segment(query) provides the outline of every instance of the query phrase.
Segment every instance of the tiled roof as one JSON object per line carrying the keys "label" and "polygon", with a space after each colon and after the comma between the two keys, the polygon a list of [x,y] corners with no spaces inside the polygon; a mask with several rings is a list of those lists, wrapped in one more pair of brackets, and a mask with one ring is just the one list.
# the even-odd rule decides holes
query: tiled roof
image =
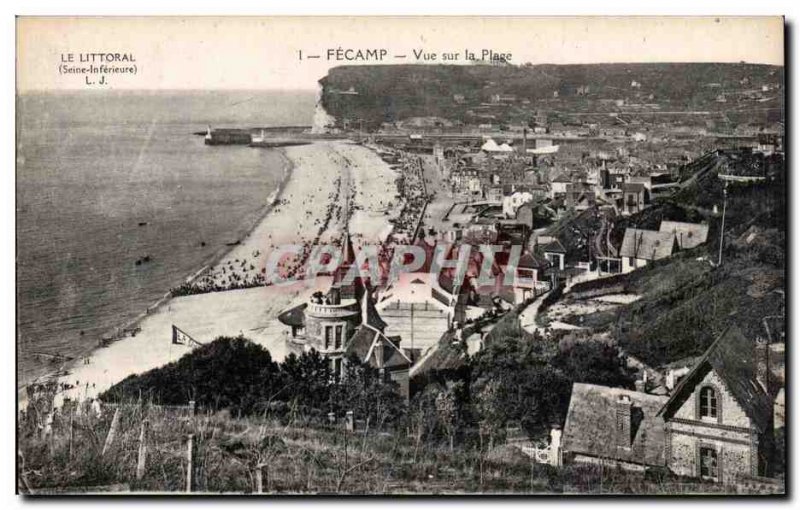
{"label": "tiled roof", "polygon": [[545,259],[541,258],[530,252],[527,252],[521,256],[518,263],[518,268],[535,269],[542,268],[548,266],[549,262]]}
{"label": "tiled roof", "polygon": [[362,319],[366,324],[380,331],[384,331],[387,325],[378,312],[368,292],[365,294],[362,299],[366,300],[365,306],[366,310],[366,317]]}
{"label": "tiled roof", "polygon": [[551,182],[554,182],[567,183],[571,182],[571,179],[562,172],[558,172],[551,180]]}
{"label": "tiled roof", "polygon": [[660,231],[672,233],[675,235],[678,245],[682,249],[690,249],[706,242],[708,237],[709,226],[706,224],[700,224],[671,221],[662,221],[660,227]]}
{"label": "tiled roof", "polygon": [[706,351],[692,371],[683,378],[660,413],[667,420],[693,392],[696,384],[712,369],[724,382],[727,389],[760,432],[766,431],[771,419],[772,409],[769,395],[757,381],[755,369],[755,342],[744,335],[738,327],[730,325]]}
{"label": "tiled roof", "polygon": [[675,238],[672,233],[638,229],[632,228],[626,228],[622,244],[620,250],[620,257],[630,257],[647,260],[657,260],[671,256],[675,246]]}
{"label": "tiled roof", "polygon": [[[562,445],[565,452],[571,452],[620,461],[657,466],[663,466],[665,462],[664,448],[665,444],[664,422],[657,414],[668,398],[630,390],[574,382],[565,425]],[[631,437],[630,448],[618,447],[617,436],[617,402],[623,395],[631,399]]]}
{"label": "tiled roof", "polygon": [[346,347],[346,354],[355,354],[359,360],[365,360],[369,352],[371,346],[376,336],[380,333],[372,328],[361,325],[356,331],[350,339]]}
{"label": "tiled roof", "polygon": [[549,253],[566,253],[567,251],[557,238],[549,243],[545,245],[541,248],[542,252]]}
{"label": "tiled roof", "polygon": [[[351,338],[346,349],[347,354],[354,354],[361,360],[368,363],[374,367],[396,368],[409,367],[412,362],[406,355],[399,346],[399,340],[393,341],[377,330],[367,325],[362,324],[356,332]],[[383,352],[383,358],[379,364],[378,352]],[[383,347],[382,351],[376,348],[379,344]]]}

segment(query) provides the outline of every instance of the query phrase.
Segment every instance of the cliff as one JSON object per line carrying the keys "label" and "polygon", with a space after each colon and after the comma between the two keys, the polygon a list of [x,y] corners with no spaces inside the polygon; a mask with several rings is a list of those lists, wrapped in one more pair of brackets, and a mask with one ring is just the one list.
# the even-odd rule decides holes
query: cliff
{"label": "cliff", "polygon": [[418,117],[434,117],[467,124],[479,124],[493,118],[494,123],[522,119],[536,109],[553,110],[580,110],[605,105],[613,109],[618,103],[657,104],[664,110],[709,110],[730,109],[732,101],[746,100],[761,107],[782,106],[784,67],[741,63],[658,63],[654,64],[619,64],[491,66],[487,65],[387,65],[334,67],[319,81],[322,86],[321,103],[327,112],[336,118],[340,127],[347,122],[362,122],[365,129]]}

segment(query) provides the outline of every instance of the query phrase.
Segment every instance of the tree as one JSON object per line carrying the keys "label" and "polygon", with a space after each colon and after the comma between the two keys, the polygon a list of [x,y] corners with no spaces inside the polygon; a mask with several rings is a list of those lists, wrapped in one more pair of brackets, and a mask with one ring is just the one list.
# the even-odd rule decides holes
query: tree
{"label": "tree", "polygon": [[571,381],[559,370],[550,364],[554,354],[552,344],[531,341],[528,334],[522,333],[513,335],[499,338],[474,357],[470,390],[475,402],[475,406],[481,428],[491,443],[500,438],[508,422],[518,422],[531,436],[543,434],[555,423],[560,423],[566,411],[571,389]]}
{"label": "tree", "polygon": [[437,418],[449,441],[449,446],[452,453],[454,443],[454,438],[461,428],[464,420],[462,407],[467,399],[465,384],[461,381],[447,381],[445,389],[437,394],[435,402],[437,413]]}
{"label": "tree", "polygon": [[585,341],[562,348],[553,361],[553,365],[561,369],[572,382],[588,383],[612,387],[632,388],[635,380],[635,373],[623,365],[618,348],[603,342]]}
{"label": "tree", "polygon": [[283,397],[291,406],[304,412],[313,410],[318,414],[331,411],[331,385],[333,381],[333,373],[330,362],[317,351],[313,349],[298,356],[293,353],[286,357],[281,367],[285,376],[287,386]]}
{"label": "tree", "polygon": [[278,364],[273,361],[269,351],[241,336],[236,337],[221,337],[188,353],[177,361],[139,375],[130,376],[100,395],[102,401],[121,401],[127,398],[136,398],[140,395],[157,403],[171,405],[184,405],[190,400],[195,400],[197,405],[210,409],[229,409],[232,413],[247,414],[257,409],[273,394],[283,386],[283,378]]}
{"label": "tree", "polygon": [[416,461],[418,452],[423,440],[435,430],[437,423],[436,399],[441,390],[437,384],[429,384],[411,400],[408,415],[409,429],[415,441],[414,463]]}
{"label": "tree", "polygon": [[365,420],[368,426],[372,424],[382,429],[387,424],[396,424],[405,413],[404,404],[397,384],[389,380],[385,380],[379,370],[361,361],[356,356],[350,356],[343,365],[344,369],[341,381],[333,389],[332,403],[334,407],[341,413],[348,411],[353,411],[355,416]]}

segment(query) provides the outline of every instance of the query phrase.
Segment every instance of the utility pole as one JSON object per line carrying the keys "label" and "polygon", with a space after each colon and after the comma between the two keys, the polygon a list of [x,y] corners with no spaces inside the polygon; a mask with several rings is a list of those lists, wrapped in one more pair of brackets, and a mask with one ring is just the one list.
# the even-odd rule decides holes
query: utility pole
{"label": "utility pole", "polygon": [[724,241],[724,236],[725,218],[727,202],[727,191],[728,183],[726,180],[723,190],[723,208],[721,225],[720,230],[720,240],[719,247],[718,262],[717,267],[721,266]]}

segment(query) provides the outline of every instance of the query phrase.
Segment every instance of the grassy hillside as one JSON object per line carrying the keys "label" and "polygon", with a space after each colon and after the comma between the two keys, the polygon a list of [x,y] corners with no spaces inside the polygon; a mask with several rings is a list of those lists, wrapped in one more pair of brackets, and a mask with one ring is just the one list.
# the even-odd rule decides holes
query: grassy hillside
{"label": "grassy hillside", "polygon": [[786,213],[785,190],[782,178],[759,184],[729,184],[728,203],[725,219],[725,243],[722,254],[723,265],[716,267],[712,264],[718,262],[720,217],[709,213],[714,204],[721,205],[723,185],[714,172],[697,183],[637,214],[616,223],[612,238],[620,240],[627,226],[657,230],[663,219],[689,221],[706,221],[710,224],[709,242],[697,248],[651,264],[626,276],[576,286],[572,291],[623,283],[626,291],[642,295],[641,299],[612,313],[602,312],[585,318],[585,324],[598,328],[611,328],[620,344],[627,351],[654,366],[702,353],[729,324],[736,324],[751,335],[764,334],[761,321],[764,316],[778,314],[784,304],[784,296],[779,291],[785,289]]}
{"label": "grassy hillside", "polygon": [[[644,493],[668,494],[677,490],[678,482],[682,489],[700,492],[731,492],[730,488],[665,476],[647,476],[585,466],[553,467],[533,463],[515,447],[505,445],[490,449],[474,444],[453,451],[444,443],[422,443],[400,431],[391,435],[363,429],[347,433],[342,427],[312,428],[260,418],[233,419],[226,413],[189,417],[158,408],[132,405],[123,408],[116,438],[104,456],[102,450],[110,425],[111,413],[98,418],[84,414],[73,419],[73,451],[70,456],[69,417],[56,416],[51,441],[37,439],[23,428],[20,440],[20,468],[23,474],[22,491],[47,494],[50,487],[74,488],[123,484],[132,491],[159,492],[184,492],[186,485],[186,438],[191,432],[195,442],[195,491],[207,493],[253,493],[256,486],[256,465],[265,464],[264,491],[277,494],[385,494],[534,493]],[[141,420],[146,417],[150,426],[146,467],[142,479],[135,477]]]}

